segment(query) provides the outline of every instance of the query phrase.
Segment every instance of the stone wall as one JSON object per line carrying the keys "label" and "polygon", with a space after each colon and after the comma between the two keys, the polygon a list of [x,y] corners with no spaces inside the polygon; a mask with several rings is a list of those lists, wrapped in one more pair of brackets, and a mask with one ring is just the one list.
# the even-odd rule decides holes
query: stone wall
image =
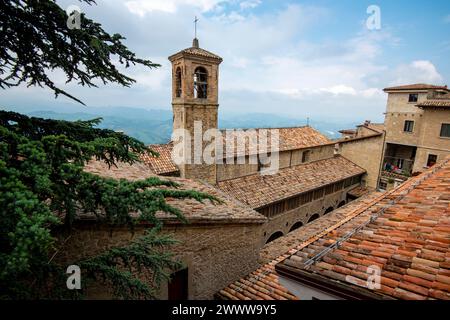
{"label": "stone wall", "polygon": [[378,185],[378,180],[382,163],[384,139],[384,135],[377,135],[367,136],[363,138],[344,141],[339,143],[339,153],[343,156],[366,170],[367,174],[365,178],[365,185],[370,188],[376,189]]}
{"label": "stone wall", "polygon": [[344,203],[347,203],[347,192],[358,185],[353,185],[335,193],[327,195],[321,199],[316,200],[290,211],[277,215],[269,220],[263,227],[263,233],[262,244],[264,245],[271,236],[275,233],[280,232],[284,235],[288,234],[293,226],[300,222],[303,226],[306,225],[313,215],[323,216],[330,211],[330,209],[334,210]]}
{"label": "stone wall", "polygon": [[433,149],[438,150],[450,152],[450,138],[446,137],[440,137],[441,127],[443,123],[450,123],[450,109],[443,109],[425,108],[423,115],[423,122],[421,136],[419,142],[419,146],[423,148]]}
{"label": "stone wall", "polygon": [[[262,228],[261,224],[218,224],[196,225],[178,225],[166,226],[165,231],[181,242],[169,249],[188,267],[189,281],[189,299],[212,299],[215,292],[257,268],[259,252],[261,245],[261,238]],[[142,227],[138,228],[134,236],[125,228],[115,229],[110,235],[110,229],[93,223],[86,223],[78,226],[56,258],[58,262],[64,265],[68,265],[77,260],[98,254],[109,248],[124,246],[144,231]],[[98,299],[111,298],[110,294],[106,288],[101,286],[94,286],[88,292],[88,298]],[[167,286],[165,283],[161,288],[160,299],[167,299]]]}
{"label": "stone wall", "polygon": [[[431,154],[437,156],[437,161],[441,161],[447,157],[450,153],[450,146],[449,147],[447,151],[439,149],[431,148],[423,148],[421,147],[417,148],[415,160],[413,169],[413,173],[423,172],[423,171],[427,169],[428,156]],[[449,139],[449,144],[450,145],[450,141]]]}
{"label": "stone wall", "polygon": [[[408,103],[409,93],[392,93],[388,95],[387,107],[385,116],[386,138],[386,142],[391,143],[395,143],[407,145],[417,145],[419,141],[420,133],[423,120],[423,111],[415,106],[427,98],[427,93],[420,93],[418,97],[418,102]],[[414,121],[414,127],[413,132],[404,132],[404,124],[406,120]]]}
{"label": "stone wall", "polygon": [[[279,152],[279,168],[282,169],[297,165],[302,164],[302,156],[305,151],[309,151],[309,162],[321,160],[333,157],[334,151],[334,145],[326,145],[317,147],[305,149],[299,149]],[[234,160],[235,164],[231,163],[227,164],[225,160],[223,161],[226,163],[217,165],[217,180],[220,181],[228,180],[240,177],[258,173],[258,164],[250,164],[249,157],[245,157],[245,164],[236,164],[238,160]]]}

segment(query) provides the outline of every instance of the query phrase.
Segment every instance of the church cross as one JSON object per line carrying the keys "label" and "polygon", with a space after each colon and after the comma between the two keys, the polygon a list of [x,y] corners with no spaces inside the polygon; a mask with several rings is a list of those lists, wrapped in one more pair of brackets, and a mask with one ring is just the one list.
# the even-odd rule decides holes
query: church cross
{"label": "church cross", "polygon": [[194,20],[195,32],[195,38],[197,38],[197,23],[199,20],[196,15]]}

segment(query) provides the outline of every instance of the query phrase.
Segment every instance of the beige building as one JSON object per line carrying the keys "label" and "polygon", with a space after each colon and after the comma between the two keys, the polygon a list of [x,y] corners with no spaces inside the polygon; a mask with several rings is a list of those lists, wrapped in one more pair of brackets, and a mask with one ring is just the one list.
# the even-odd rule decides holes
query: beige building
{"label": "beige building", "polygon": [[450,90],[445,86],[439,86],[423,84],[414,84],[383,89],[388,95],[385,119],[386,139],[383,164],[383,172],[380,187],[384,189],[392,185],[401,183],[411,176],[419,173],[443,159],[450,154]]}
{"label": "beige building", "polygon": [[[188,223],[184,223],[172,215],[160,212],[156,216],[164,223],[163,232],[170,235],[180,243],[163,249],[175,253],[175,258],[183,264],[182,268],[172,273],[172,282],[163,283],[158,297],[162,299],[211,299],[217,290],[258,267],[259,252],[261,247],[261,236],[266,218],[250,208],[227,196],[218,190],[198,180],[164,177],[165,180],[175,181],[180,185],[176,190],[194,190],[216,196],[222,203],[216,203],[206,200],[201,203],[193,199],[185,199],[165,198],[166,202],[173,207],[182,211]],[[127,227],[113,227],[97,221],[93,215],[79,216],[70,235],[62,233],[58,235],[62,245],[55,257],[56,261],[63,265],[69,265],[77,261],[97,255],[108,249],[125,246],[138,237],[150,226],[144,223],[136,224],[133,235]],[[139,180],[156,176],[151,169],[141,163],[131,165],[123,163],[111,167],[100,161],[92,161],[84,168],[88,172],[115,179]],[[108,286],[100,281],[93,286],[88,286],[86,292],[88,299],[110,299],[113,295]],[[142,279],[152,282],[150,272],[142,271],[136,274]]]}
{"label": "beige building", "polygon": [[[155,174],[200,180],[211,185],[250,208],[261,213],[268,218],[260,239],[262,245],[288,233],[328,213],[365,193],[367,188],[376,188],[379,175],[379,165],[382,152],[382,132],[362,127],[361,133],[357,138],[344,141],[332,141],[313,128],[307,126],[287,128],[258,128],[253,130],[256,135],[267,131],[269,136],[278,135],[277,146],[269,150],[271,155],[277,154],[276,174],[262,174],[268,165],[262,162],[261,143],[250,144],[247,130],[230,132],[226,130],[218,131],[219,135],[214,152],[216,159],[215,165],[202,160],[196,163],[175,163],[173,155],[178,153],[177,146],[183,141],[184,155],[189,154],[194,159],[195,142],[175,137],[168,144],[150,146],[161,155],[157,157],[145,156],[143,160]],[[182,131],[194,137],[196,125],[201,124],[201,129],[197,134],[203,135],[207,130],[217,129],[218,119],[218,110],[219,66],[222,60],[219,56],[201,48],[196,38],[192,47],[183,50],[169,57],[172,64],[172,103],[174,116],[173,127],[174,132]],[[358,150],[362,144],[371,154],[362,155]],[[232,152],[226,153],[218,152],[221,148]],[[244,147],[238,146],[241,141],[245,141]],[[201,148],[206,149],[206,144],[202,141]]]}

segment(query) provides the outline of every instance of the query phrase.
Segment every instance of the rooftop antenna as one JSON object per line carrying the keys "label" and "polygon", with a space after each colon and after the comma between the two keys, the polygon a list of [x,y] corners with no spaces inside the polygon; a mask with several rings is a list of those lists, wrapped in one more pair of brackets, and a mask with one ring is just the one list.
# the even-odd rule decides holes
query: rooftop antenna
{"label": "rooftop antenna", "polygon": [[193,47],[199,48],[199,43],[197,37],[197,22],[200,20],[196,17],[198,16],[195,16],[194,23],[194,28],[195,32],[194,34],[195,36],[193,40]]}
{"label": "rooftop antenna", "polygon": [[307,125],[309,128],[309,120],[310,120],[308,116],[307,118]]}

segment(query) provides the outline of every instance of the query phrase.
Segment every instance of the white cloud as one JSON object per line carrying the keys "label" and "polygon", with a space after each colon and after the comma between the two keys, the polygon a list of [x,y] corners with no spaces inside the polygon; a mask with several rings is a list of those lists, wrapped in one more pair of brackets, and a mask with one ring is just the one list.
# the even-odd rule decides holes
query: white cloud
{"label": "white cloud", "polygon": [[248,0],[240,3],[240,6],[241,10],[251,9],[255,8],[261,4],[261,0]]}
{"label": "white cloud", "polygon": [[443,77],[437,70],[433,63],[427,60],[418,60],[406,65],[401,65],[395,69],[393,74],[394,80],[391,81],[390,85],[396,85],[414,83],[420,83],[439,84],[443,81]]}
{"label": "white cloud", "polygon": [[334,95],[355,95],[357,94],[356,90],[352,87],[345,85],[339,84],[341,85],[337,85],[327,88],[321,88],[320,90],[321,92],[330,93]]}
{"label": "white cloud", "polygon": [[169,13],[175,13],[180,6],[190,6],[194,7],[198,9],[202,12],[206,12],[211,10],[215,8],[219,3],[224,1],[218,0],[133,0],[131,1],[126,1],[125,4],[128,9],[131,13],[136,14],[142,17],[149,13],[153,12],[158,11]]}

